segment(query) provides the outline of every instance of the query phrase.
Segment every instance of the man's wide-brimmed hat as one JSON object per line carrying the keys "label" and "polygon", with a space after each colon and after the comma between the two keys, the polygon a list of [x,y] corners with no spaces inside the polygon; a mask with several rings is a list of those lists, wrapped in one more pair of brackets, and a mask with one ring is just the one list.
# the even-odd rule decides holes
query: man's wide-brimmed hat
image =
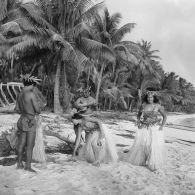
{"label": "man's wide-brimmed hat", "polygon": [[36,83],[36,84],[40,85],[41,79],[39,79],[36,77],[29,74],[24,74],[26,75],[20,75],[20,78],[25,81],[32,82]]}

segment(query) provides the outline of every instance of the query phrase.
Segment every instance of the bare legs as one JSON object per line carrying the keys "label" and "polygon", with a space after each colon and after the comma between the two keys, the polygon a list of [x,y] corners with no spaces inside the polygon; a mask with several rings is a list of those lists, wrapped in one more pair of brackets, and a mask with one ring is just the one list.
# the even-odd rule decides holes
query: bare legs
{"label": "bare legs", "polygon": [[25,170],[32,171],[30,172],[35,172],[31,167],[32,156],[33,148],[35,143],[35,139],[36,133],[35,131],[30,131],[28,132],[22,132],[19,137],[18,155],[18,161],[17,168],[20,169],[24,167],[22,163],[22,158],[25,145],[27,146],[26,149],[26,163]]}
{"label": "bare legs", "polygon": [[36,172],[31,168],[32,154],[35,142],[35,140],[36,132],[34,131],[31,132],[30,130],[28,133],[27,131],[27,142],[26,157],[26,163],[25,170],[31,171],[32,172]]}
{"label": "bare legs", "polygon": [[21,169],[25,167],[24,166],[22,162],[23,153],[26,142],[26,132],[21,132],[19,136],[19,140],[18,153],[18,158],[17,169]]}

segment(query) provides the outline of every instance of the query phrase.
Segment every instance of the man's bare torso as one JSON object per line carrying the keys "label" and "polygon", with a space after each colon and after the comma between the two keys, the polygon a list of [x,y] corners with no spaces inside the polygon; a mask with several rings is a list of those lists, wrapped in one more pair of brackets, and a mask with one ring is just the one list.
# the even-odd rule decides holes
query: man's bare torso
{"label": "man's bare torso", "polygon": [[39,109],[37,109],[38,106],[34,104],[37,104],[34,93],[33,92],[31,88],[24,88],[22,92],[19,95],[17,100],[16,109],[21,115],[26,115],[35,116],[38,112],[39,114]]}

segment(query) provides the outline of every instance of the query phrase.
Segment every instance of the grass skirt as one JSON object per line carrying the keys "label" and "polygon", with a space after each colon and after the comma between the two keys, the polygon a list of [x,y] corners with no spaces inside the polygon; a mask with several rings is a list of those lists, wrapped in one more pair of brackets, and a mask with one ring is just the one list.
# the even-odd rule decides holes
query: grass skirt
{"label": "grass skirt", "polygon": [[97,161],[101,163],[113,163],[117,162],[118,158],[116,148],[110,137],[111,137],[106,126],[107,125],[102,124],[103,130],[104,128],[105,138],[101,146],[98,146],[97,144],[100,134],[100,132],[98,131],[93,131],[89,134],[85,144],[83,146],[79,151],[78,159],[85,160],[88,162],[93,163]]}
{"label": "grass skirt", "polygon": [[133,145],[130,150],[128,154],[128,161],[134,165],[147,166],[151,169],[154,170],[161,168],[163,164],[164,160],[164,140],[163,131],[159,131],[159,126],[152,126],[148,128],[146,128],[138,129],[136,133],[135,140]]}
{"label": "grass skirt", "polygon": [[43,163],[46,162],[45,145],[44,147],[43,135],[42,120],[41,116],[36,116],[36,120],[37,124],[36,130],[35,145],[33,149],[33,154],[32,159],[37,162]]}

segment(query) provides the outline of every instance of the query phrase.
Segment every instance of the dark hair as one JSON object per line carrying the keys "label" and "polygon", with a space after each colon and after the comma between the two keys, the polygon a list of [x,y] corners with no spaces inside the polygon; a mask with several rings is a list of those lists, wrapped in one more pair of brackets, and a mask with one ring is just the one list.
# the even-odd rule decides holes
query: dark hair
{"label": "dark hair", "polygon": [[23,82],[24,86],[30,86],[31,85],[36,86],[36,83],[34,81],[23,79]]}
{"label": "dark hair", "polygon": [[72,117],[72,119],[77,119],[78,120],[83,118],[83,116],[77,113],[75,113]]}
{"label": "dark hair", "polygon": [[[148,104],[149,103],[148,100],[148,94],[145,94],[142,99],[142,101]],[[158,99],[157,95],[153,95],[153,102],[155,103],[159,103],[159,97]]]}

